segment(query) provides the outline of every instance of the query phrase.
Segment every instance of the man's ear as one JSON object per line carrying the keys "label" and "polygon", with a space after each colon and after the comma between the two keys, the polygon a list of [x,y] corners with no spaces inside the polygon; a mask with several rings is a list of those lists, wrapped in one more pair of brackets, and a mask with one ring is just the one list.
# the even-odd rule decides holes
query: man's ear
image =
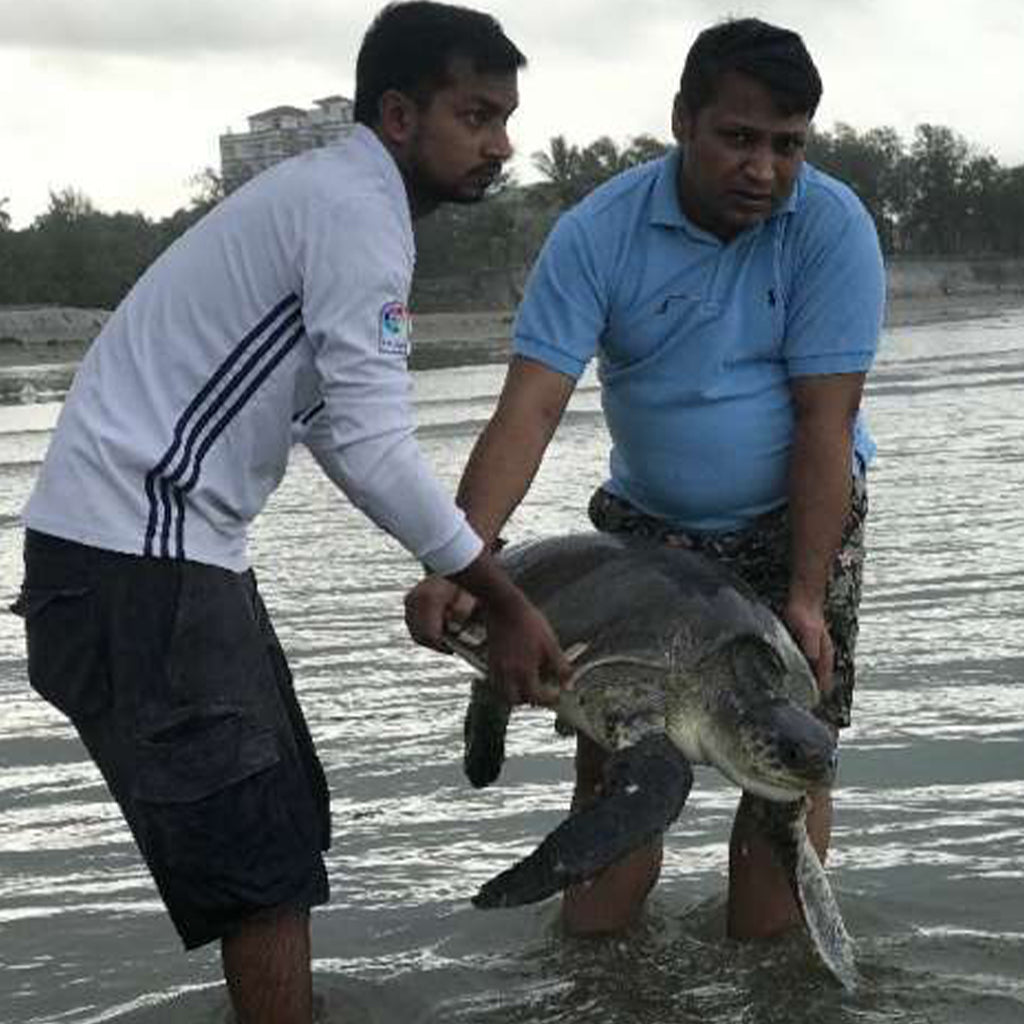
{"label": "man's ear", "polygon": [[418,108],[414,100],[398,90],[390,89],[381,94],[379,105],[379,132],[385,142],[399,148],[404,147],[415,134],[418,114]]}

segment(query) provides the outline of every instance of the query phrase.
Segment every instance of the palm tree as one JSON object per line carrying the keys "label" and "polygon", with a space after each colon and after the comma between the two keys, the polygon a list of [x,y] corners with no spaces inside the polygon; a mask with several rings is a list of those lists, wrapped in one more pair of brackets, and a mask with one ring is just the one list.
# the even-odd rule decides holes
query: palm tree
{"label": "palm tree", "polygon": [[580,191],[580,180],[583,170],[582,154],[578,147],[567,142],[563,134],[550,138],[548,151],[537,151],[532,154],[532,161],[535,167],[551,184],[559,205],[564,208],[578,200],[584,192]]}
{"label": "palm tree", "polygon": [[635,136],[626,148],[621,149],[609,136],[602,136],[582,149],[567,142],[564,136],[558,135],[550,140],[548,151],[537,151],[532,156],[534,165],[548,180],[559,206],[563,209],[576,203],[596,187],[627,168],[654,158],[667,151],[668,146],[648,135]]}

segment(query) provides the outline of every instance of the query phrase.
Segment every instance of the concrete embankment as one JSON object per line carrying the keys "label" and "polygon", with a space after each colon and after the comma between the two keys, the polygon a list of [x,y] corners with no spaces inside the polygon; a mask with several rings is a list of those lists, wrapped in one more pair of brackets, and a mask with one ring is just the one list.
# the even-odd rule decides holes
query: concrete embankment
{"label": "concrete embankment", "polygon": [[[1024,305],[1024,260],[924,260],[892,259],[887,266],[889,304],[887,322],[891,325],[978,315],[1015,305]],[[430,349],[434,362],[441,350],[479,348],[485,354],[503,355],[511,331],[512,309],[521,292],[523,271],[469,275],[465,279],[425,280],[413,295],[414,337],[421,354]],[[0,307],[0,362],[69,358],[89,344],[111,314],[105,310],[46,306]]]}
{"label": "concrete embankment", "polygon": [[21,307],[0,307],[0,342],[16,341],[26,344],[56,344],[91,340],[99,333],[110,314],[108,310],[50,306],[25,306]]}
{"label": "concrete embankment", "polygon": [[1011,294],[1024,294],[1024,260],[1005,260],[987,259],[969,260],[939,259],[927,260],[891,259],[887,265],[887,277],[888,293],[891,298],[940,297]]}
{"label": "concrete embankment", "polygon": [[98,334],[111,314],[108,310],[50,306],[0,307],[0,362],[17,362],[29,357],[32,361],[49,361],[75,358]]}

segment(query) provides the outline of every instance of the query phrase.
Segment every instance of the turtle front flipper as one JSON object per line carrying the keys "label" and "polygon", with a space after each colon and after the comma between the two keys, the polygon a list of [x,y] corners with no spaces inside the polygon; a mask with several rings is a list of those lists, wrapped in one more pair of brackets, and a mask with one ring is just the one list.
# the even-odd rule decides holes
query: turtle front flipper
{"label": "turtle front flipper", "polygon": [[472,901],[476,907],[486,909],[516,906],[539,901],[592,876],[667,829],[681,812],[694,780],[691,765],[663,733],[648,735],[633,745],[616,752],[607,761],[601,799],[568,818],[549,835],[532,854],[484,884]]}
{"label": "turtle front flipper", "polygon": [[[466,777],[475,788],[483,788],[494,782],[500,774],[505,758],[505,740],[512,708],[502,693],[484,676],[473,680],[463,726],[464,746],[463,767]],[[486,670],[486,638],[482,631],[464,629],[458,633],[450,633],[448,639],[454,650],[469,663],[482,670]],[[572,664],[586,649],[586,645],[579,643],[566,649],[565,656]]]}
{"label": "turtle front flipper", "polygon": [[505,759],[505,740],[511,709],[510,705],[487,679],[478,677],[474,679],[464,721],[464,743],[463,766],[465,775],[473,787],[480,788],[490,785],[499,775]]}
{"label": "turtle front flipper", "polygon": [[465,624],[447,626],[445,640],[454,652],[484,675],[474,679],[463,725],[464,745],[463,766],[465,775],[475,788],[487,787],[499,776],[505,757],[505,738],[512,707],[501,693],[487,679],[487,657],[486,632],[479,622],[471,620]]}
{"label": "turtle front flipper", "polygon": [[835,897],[819,857],[810,841],[806,827],[806,800],[790,803],[770,803],[761,801],[763,832],[770,841],[774,857],[784,870],[812,944],[825,966],[847,991],[855,991],[859,981],[854,955],[854,944],[846,929]]}

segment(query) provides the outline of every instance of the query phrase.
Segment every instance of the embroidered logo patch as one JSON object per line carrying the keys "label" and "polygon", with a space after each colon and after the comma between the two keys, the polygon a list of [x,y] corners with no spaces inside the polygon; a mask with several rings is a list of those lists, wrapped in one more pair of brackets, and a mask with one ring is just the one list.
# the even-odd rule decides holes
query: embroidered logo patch
{"label": "embroidered logo patch", "polygon": [[392,301],[384,304],[380,312],[379,349],[382,354],[390,354],[408,356],[410,351],[411,321],[409,311],[403,302]]}

